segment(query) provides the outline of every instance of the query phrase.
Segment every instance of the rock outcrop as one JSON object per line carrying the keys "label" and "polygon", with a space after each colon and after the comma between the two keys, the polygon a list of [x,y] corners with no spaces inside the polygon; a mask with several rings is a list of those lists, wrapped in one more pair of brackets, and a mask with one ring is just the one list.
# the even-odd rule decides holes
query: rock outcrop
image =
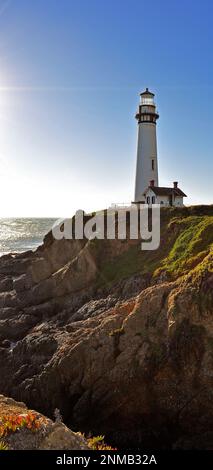
{"label": "rock outcrop", "polygon": [[55,408],[59,408],[65,423],[72,429],[94,434],[104,434],[107,442],[118,447],[143,445],[160,448],[213,448],[213,433],[211,433],[213,417],[213,269],[212,257],[213,227],[213,207],[199,207],[162,211],[161,245],[158,251],[141,253],[139,240],[69,240],[55,241],[49,233],[42,246],[34,253],[30,252],[13,256],[5,256],[0,259],[0,392],[27,403],[31,407],[51,417]]}

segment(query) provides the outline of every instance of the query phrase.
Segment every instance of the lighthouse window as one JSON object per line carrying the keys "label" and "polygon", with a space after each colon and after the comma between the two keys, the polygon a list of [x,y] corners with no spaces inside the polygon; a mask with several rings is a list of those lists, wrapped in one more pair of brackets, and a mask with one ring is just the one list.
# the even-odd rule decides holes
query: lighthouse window
{"label": "lighthouse window", "polygon": [[152,170],[154,170],[154,159],[152,159]]}
{"label": "lighthouse window", "polygon": [[155,196],[152,196],[152,204],[155,204]]}
{"label": "lighthouse window", "polygon": [[150,198],[151,197],[147,196],[147,204],[150,204]]}
{"label": "lighthouse window", "polygon": [[144,105],[154,105],[154,99],[152,98],[142,98],[141,100],[141,104]]}

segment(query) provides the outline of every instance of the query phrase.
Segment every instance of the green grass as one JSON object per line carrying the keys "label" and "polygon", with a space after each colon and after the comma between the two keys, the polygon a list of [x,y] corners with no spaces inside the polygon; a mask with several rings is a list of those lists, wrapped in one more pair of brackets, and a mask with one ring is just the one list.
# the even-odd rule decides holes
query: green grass
{"label": "green grass", "polygon": [[121,254],[110,259],[107,255],[107,241],[105,241],[106,245],[103,245],[103,241],[93,241],[92,248],[93,254],[96,254],[96,261],[98,260],[99,273],[97,277],[97,288],[106,285],[110,285],[137,274],[157,277],[163,273],[165,273],[168,279],[174,279],[189,272],[198,266],[201,266],[204,259],[208,254],[213,244],[213,216],[203,214],[201,210],[199,215],[192,215],[187,207],[184,213],[173,211],[163,214],[161,225],[161,241],[160,246],[157,250],[151,251],[142,251],[140,241],[135,245],[129,244],[128,249]]}
{"label": "green grass", "polygon": [[163,261],[161,265],[155,273],[155,276],[160,274],[160,272],[165,271],[173,278],[185,274],[202,262],[209,252],[213,243],[213,217],[209,216],[202,217],[189,217],[185,219],[174,220],[170,224],[170,230],[173,222],[177,224],[181,227],[180,232],[175,241],[173,246],[168,255]]}
{"label": "green grass", "polygon": [[142,252],[140,246],[130,246],[128,251],[117,257],[115,260],[107,262],[101,266],[97,282],[99,286],[106,283],[111,284],[139,273],[144,274],[151,272],[158,266],[159,262],[159,254],[156,254],[156,252]]}

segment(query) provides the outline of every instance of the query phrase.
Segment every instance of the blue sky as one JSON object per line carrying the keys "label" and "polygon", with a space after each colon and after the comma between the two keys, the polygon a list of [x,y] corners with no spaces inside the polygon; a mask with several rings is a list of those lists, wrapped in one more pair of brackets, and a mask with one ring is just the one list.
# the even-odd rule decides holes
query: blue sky
{"label": "blue sky", "polygon": [[133,198],[136,157],[137,124],[134,116],[138,103],[138,93],[148,86],[155,93],[160,118],[157,125],[160,185],[170,185],[173,180],[178,180],[181,187],[188,195],[187,204],[212,203],[213,143],[212,109],[213,101],[213,30],[212,26],[213,4],[211,0],[196,1],[188,0],[154,0],[150,2],[142,0],[43,0],[0,0],[0,216],[68,216],[78,209],[93,210],[109,206],[112,202],[128,202]]}

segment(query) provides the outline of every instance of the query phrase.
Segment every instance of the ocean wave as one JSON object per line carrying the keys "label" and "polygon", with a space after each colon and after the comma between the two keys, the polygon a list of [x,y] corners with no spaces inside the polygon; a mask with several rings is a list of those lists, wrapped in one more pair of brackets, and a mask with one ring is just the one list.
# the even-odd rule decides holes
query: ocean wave
{"label": "ocean wave", "polygon": [[10,253],[23,252],[29,250],[35,250],[42,242],[45,235],[52,227],[55,219],[49,218],[14,218],[8,219],[2,218],[0,221],[0,256]]}

